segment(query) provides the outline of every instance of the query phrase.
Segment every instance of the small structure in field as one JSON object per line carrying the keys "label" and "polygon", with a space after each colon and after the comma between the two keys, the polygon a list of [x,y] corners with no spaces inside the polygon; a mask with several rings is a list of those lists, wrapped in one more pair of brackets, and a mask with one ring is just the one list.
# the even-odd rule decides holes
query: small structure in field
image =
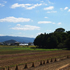
{"label": "small structure in field", "polygon": [[15,42],[14,45],[19,46],[19,42]]}

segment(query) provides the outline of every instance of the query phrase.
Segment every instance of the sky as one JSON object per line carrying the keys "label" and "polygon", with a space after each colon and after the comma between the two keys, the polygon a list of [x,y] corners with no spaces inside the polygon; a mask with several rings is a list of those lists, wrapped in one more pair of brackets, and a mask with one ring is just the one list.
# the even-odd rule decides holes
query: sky
{"label": "sky", "polygon": [[37,36],[42,33],[50,33],[55,31],[55,29],[59,28],[63,28],[67,31],[70,31],[70,0],[0,0],[0,36],[13,36],[28,37],[35,38]]}

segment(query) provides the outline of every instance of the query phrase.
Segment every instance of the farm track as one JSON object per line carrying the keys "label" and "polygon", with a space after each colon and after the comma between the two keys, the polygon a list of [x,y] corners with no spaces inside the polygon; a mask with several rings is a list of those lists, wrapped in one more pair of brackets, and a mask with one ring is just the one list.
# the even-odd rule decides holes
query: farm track
{"label": "farm track", "polygon": [[70,53],[70,51],[65,51],[67,50],[61,51],[63,50],[59,51],[50,51],[42,52],[38,52],[26,53],[14,54],[10,54],[0,55],[0,67],[13,65],[18,64],[27,63],[36,61],[50,58],[61,56],[69,55]]}

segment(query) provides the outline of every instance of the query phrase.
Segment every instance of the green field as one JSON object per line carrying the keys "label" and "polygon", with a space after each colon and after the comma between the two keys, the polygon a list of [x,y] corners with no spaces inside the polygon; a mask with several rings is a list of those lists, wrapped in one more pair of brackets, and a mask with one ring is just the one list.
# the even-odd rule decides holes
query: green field
{"label": "green field", "polygon": [[42,51],[50,51],[59,50],[63,50],[61,49],[44,49],[36,48],[36,46],[10,46],[0,45],[0,54],[8,54],[21,53],[26,53],[31,52],[35,52],[39,51],[37,52]]}

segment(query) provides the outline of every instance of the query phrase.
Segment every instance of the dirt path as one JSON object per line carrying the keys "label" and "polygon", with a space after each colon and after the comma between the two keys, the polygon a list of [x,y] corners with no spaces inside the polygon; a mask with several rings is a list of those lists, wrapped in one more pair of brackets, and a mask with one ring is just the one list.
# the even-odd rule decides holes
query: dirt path
{"label": "dirt path", "polygon": [[39,66],[34,68],[26,69],[24,70],[59,70],[57,69],[62,70],[70,70],[70,67],[66,67],[63,69],[58,69],[61,67],[65,65],[70,63],[70,59],[65,59],[67,60],[63,60],[58,62],[50,63],[48,63],[44,65]]}

